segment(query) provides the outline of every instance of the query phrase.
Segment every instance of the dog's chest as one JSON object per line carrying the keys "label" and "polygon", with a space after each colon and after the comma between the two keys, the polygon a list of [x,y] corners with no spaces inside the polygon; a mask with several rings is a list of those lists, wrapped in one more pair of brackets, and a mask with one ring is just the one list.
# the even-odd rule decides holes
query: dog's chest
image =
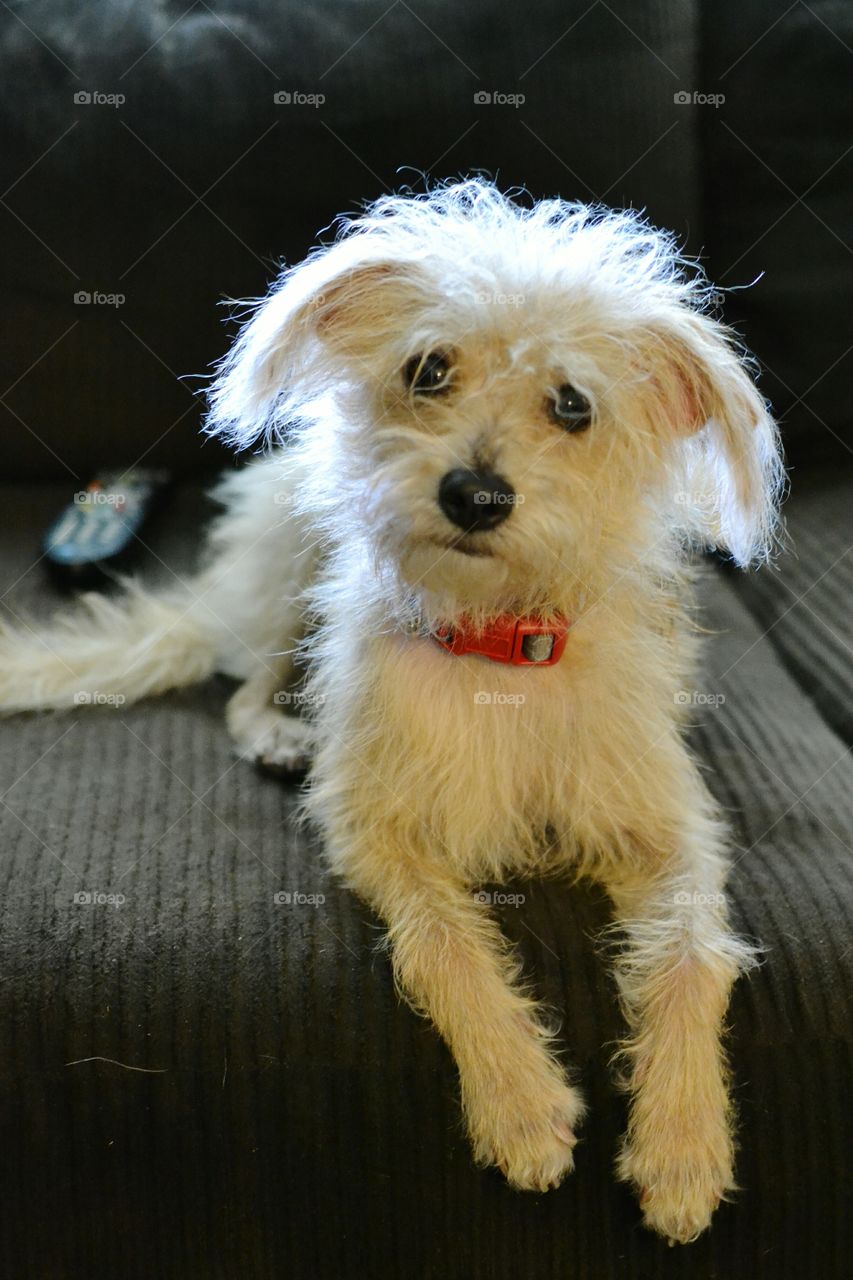
{"label": "dog's chest", "polygon": [[561,726],[570,707],[571,681],[560,667],[538,667],[493,661],[480,655],[470,654],[460,656],[448,652],[430,638],[406,638],[395,642],[395,655],[388,672],[413,715],[429,718],[439,711],[444,716],[467,724],[472,737],[483,731],[514,738],[519,718],[535,721],[543,730],[551,719]]}
{"label": "dog's chest", "polygon": [[372,720],[361,754],[368,770],[362,785],[378,790],[384,810],[399,800],[401,821],[412,823],[416,833],[430,832],[435,845],[452,858],[460,872],[475,878],[501,877],[508,869],[538,866],[552,826],[565,833],[572,825],[578,737],[574,688],[570,663],[544,668],[508,666],[478,656],[451,656],[430,639],[388,636],[375,673],[377,681],[372,709],[362,703],[361,712]]}
{"label": "dog's chest", "polygon": [[541,804],[553,778],[564,791],[566,775],[571,772],[577,692],[571,677],[570,664],[541,668],[508,665],[477,656],[450,655],[429,639],[403,639],[394,645],[392,659],[385,666],[382,684],[398,751],[414,753],[425,769],[485,795],[499,790],[505,799],[516,792],[519,804],[535,790]]}

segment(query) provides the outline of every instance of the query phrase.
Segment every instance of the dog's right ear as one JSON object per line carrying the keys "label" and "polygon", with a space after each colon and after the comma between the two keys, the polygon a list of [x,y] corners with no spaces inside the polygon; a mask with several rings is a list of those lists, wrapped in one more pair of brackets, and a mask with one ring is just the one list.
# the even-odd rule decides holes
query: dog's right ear
{"label": "dog's right ear", "polygon": [[355,235],[317,253],[280,277],[265,300],[261,300],[219,366],[208,396],[210,408],[205,421],[205,432],[218,435],[242,449],[262,437],[282,434],[307,402],[318,398],[340,375],[340,358],[366,362],[370,347],[389,329],[400,331],[400,297],[391,298],[392,289],[411,281],[414,265],[393,259],[381,236]]}

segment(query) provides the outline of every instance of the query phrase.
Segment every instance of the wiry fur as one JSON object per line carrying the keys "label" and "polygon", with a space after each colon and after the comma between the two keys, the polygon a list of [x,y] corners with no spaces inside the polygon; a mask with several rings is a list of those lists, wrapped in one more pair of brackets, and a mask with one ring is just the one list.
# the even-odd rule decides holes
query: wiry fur
{"label": "wiry fur", "polygon": [[[227,713],[241,753],[287,768],[313,756],[305,809],[323,829],[330,862],[385,919],[399,987],[443,1034],[459,1065],[464,1110],[477,1159],[498,1164],[515,1187],[545,1189],[568,1172],[583,1102],[551,1050],[549,1033],[493,920],[471,889],[514,872],[564,871],[601,880],[615,902],[616,975],[629,1030],[621,1057],[632,1110],[618,1173],[639,1188],[647,1224],[674,1240],[689,1241],[707,1226],[718,1200],[733,1188],[731,1111],[720,1039],[730,985],[752,954],[728,929],[724,904],[725,832],[681,736],[678,691],[689,687],[696,657],[689,608],[689,549],[710,542],[744,564],[768,554],[782,476],[775,430],[731,335],[706,313],[707,284],[676,252],[672,240],[635,217],[550,200],[527,210],[475,180],[415,198],[384,198],[279,282],[245,326],[213,385],[209,428],[243,447],[265,437],[286,445],[227,481],[206,567],[184,601],[160,602],[149,619],[135,587],[124,602],[44,636],[48,656],[21,632],[0,638],[0,706],[68,706],[76,689],[105,685],[135,697],[223,668],[246,679]],[[565,655],[554,668],[520,668],[447,655],[426,632],[439,623],[501,614],[568,615],[572,624]],[[507,476],[523,502],[493,531],[461,535],[435,501],[446,471],[477,464]],[[450,391],[416,400],[400,374],[411,357],[435,350],[453,353]],[[568,381],[592,404],[592,425],[582,434],[566,434],[548,418],[547,397]],[[309,669],[302,720],[279,714],[272,696],[295,678],[294,652],[301,645]],[[128,639],[135,648],[126,681],[122,670]]]}

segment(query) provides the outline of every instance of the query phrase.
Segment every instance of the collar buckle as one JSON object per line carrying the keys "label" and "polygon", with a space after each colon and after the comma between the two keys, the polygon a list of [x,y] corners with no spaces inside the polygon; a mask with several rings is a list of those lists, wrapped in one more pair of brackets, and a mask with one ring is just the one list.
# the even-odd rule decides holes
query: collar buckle
{"label": "collar buckle", "polygon": [[454,626],[441,626],[432,632],[432,638],[445,650],[455,655],[475,654],[496,662],[517,666],[553,666],[560,660],[566,646],[569,627],[568,619],[559,617],[547,624],[536,618],[502,615],[487,622],[479,631],[474,629],[463,619]]}

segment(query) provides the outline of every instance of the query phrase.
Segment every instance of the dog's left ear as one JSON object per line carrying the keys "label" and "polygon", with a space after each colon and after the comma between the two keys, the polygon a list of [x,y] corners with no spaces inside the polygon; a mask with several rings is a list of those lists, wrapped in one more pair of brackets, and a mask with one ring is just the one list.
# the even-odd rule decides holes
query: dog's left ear
{"label": "dog's left ear", "polygon": [[720,549],[727,550],[741,566],[766,557],[775,539],[784,472],[777,428],[750,374],[749,365],[722,324],[697,312],[685,312],[673,324],[657,328],[653,336],[655,355],[651,357],[658,412],[669,432],[676,435],[683,464],[678,499],[692,533]]}
{"label": "dog's left ear", "polygon": [[317,253],[279,278],[267,298],[259,302],[218,369],[208,396],[210,408],[204,425],[208,434],[219,434],[236,447],[246,447],[264,435],[282,434],[308,402],[318,397],[341,376],[341,358],[368,365],[369,350],[391,330],[398,333],[412,290],[416,264],[395,260],[380,236],[355,235]]}

